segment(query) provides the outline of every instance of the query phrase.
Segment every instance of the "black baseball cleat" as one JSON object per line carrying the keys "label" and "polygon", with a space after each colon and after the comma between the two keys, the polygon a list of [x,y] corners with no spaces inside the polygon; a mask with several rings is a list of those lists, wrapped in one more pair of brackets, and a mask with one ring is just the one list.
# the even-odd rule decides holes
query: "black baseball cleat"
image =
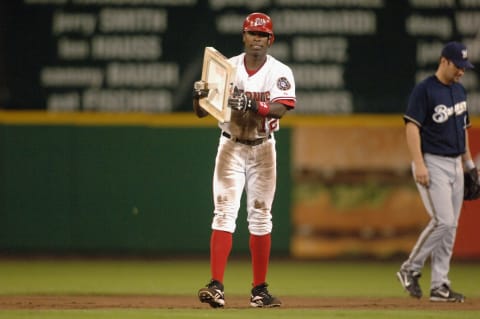
{"label": "black baseball cleat", "polygon": [[280,307],[282,303],[279,299],[273,296],[268,292],[267,287],[268,285],[265,283],[254,287],[251,292],[250,306],[253,307]]}
{"label": "black baseball cleat", "polygon": [[224,288],[223,284],[216,280],[212,280],[206,287],[202,288],[198,291],[198,295],[200,302],[204,303],[208,303],[212,308],[219,308],[224,307],[225,303],[224,296]]}
{"label": "black baseball cleat", "polygon": [[459,293],[453,291],[448,285],[444,284],[442,286],[435,288],[430,291],[430,301],[437,302],[456,302],[463,303],[465,300],[465,296]]}
{"label": "black baseball cleat", "polygon": [[417,271],[412,271],[400,269],[396,274],[398,279],[403,287],[410,295],[412,297],[420,299],[422,296],[422,292],[419,284],[418,281],[421,276],[421,273]]}

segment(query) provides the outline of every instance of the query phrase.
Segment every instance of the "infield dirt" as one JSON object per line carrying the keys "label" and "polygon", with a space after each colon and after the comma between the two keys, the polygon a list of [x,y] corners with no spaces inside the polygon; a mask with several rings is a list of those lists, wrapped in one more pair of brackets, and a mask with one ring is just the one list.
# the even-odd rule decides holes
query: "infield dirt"
{"label": "infield dirt", "polygon": [[[74,295],[68,296],[46,295],[18,296],[0,296],[0,309],[87,309],[120,308],[130,309],[141,308],[176,309],[174,308],[193,309],[210,308],[207,304],[200,303],[195,296],[136,295],[107,296],[95,295]],[[283,303],[282,308],[324,309],[405,309],[446,310],[480,310],[480,298],[467,299],[464,303],[446,303],[430,302],[427,297],[420,300],[407,297],[401,298],[363,298],[355,297],[349,298],[321,297],[297,297],[290,296],[281,298]],[[226,308],[249,308],[248,296],[231,296],[226,299]]]}

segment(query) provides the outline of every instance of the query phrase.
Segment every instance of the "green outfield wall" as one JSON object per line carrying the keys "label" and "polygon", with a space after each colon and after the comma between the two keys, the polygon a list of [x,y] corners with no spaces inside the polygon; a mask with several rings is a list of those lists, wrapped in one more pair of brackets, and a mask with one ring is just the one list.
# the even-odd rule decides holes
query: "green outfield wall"
{"label": "green outfield wall", "polygon": [[[212,200],[212,177],[219,134],[219,129],[211,119],[203,121],[190,116],[106,115],[51,114],[31,113],[15,114],[7,113],[0,117],[0,250],[4,253],[45,253],[186,254],[207,253],[209,246],[210,226],[213,209]],[[290,235],[290,157],[289,128],[284,128],[276,135],[278,156],[278,183],[274,211],[273,251],[278,254],[288,254]],[[245,220],[246,215],[242,206],[234,244],[234,253],[248,252],[248,233]]]}
{"label": "green outfield wall", "polygon": [[[36,253],[75,254],[112,254],[165,256],[180,255],[207,255],[209,248],[210,225],[213,212],[212,177],[220,130],[214,117],[199,119],[190,113],[151,114],[143,113],[108,113],[24,111],[0,111],[0,254]],[[410,176],[409,161],[403,134],[402,115],[308,116],[291,112],[281,120],[281,130],[276,134],[278,158],[278,181],[274,206],[273,254],[298,258],[333,258],[341,256],[377,256],[383,258],[401,253],[408,254],[425,222],[421,219],[404,218],[408,213],[427,218]],[[480,201],[466,203],[459,224],[454,255],[459,258],[479,258],[480,240],[474,225],[478,225]],[[245,208],[242,204],[234,240],[234,254],[248,254],[248,236]],[[471,145],[475,161],[480,163],[480,142],[479,137],[480,117],[472,118]]]}

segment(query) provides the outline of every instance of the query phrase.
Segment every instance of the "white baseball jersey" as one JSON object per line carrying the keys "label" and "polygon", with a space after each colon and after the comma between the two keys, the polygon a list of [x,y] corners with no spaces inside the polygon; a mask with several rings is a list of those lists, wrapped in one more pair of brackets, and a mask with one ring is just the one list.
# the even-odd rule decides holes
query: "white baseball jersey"
{"label": "white baseball jersey", "polygon": [[[275,138],[271,133],[279,129],[279,120],[262,116],[250,111],[245,112],[232,109],[231,121],[223,124],[219,123],[220,128],[231,136],[244,140],[252,140],[261,139],[260,143],[253,146],[227,138],[223,133],[220,138],[217,154],[213,182],[213,197],[215,205],[214,216],[212,223],[212,229],[234,233],[243,191],[246,191],[246,204],[248,226],[250,233],[259,236],[272,232],[272,215],[271,211],[276,187],[276,159]],[[253,74],[249,75],[244,64],[245,54],[241,54],[230,59],[237,69],[234,85],[251,99],[268,102],[281,102],[292,108],[295,106],[295,87],[293,74],[290,68],[268,55],[265,64]]]}
{"label": "white baseball jersey", "polygon": [[[288,100],[291,108],[295,106],[295,84],[293,74],[290,68],[270,55],[268,55],[265,63],[255,74],[249,75],[244,64],[245,52],[228,60],[236,67],[236,76],[233,85],[243,92],[250,98],[257,101],[276,102]],[[245,112],[232,110],[231,121],[226,123],[218,123],[221,129],[238,138],[251,140],[268,136],[271,133],[279,129],[279,119],[264,117],[252,112]]]}

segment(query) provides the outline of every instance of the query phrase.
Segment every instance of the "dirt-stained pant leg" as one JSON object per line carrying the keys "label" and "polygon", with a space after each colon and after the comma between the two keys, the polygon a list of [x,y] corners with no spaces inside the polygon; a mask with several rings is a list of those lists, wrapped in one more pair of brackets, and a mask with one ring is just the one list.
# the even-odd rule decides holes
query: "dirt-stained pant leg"
{"label": "dirt-stained pant leg", "polygon": [[217,230],[225,231],[233,233],[236,227],[236,220],[238,216],[238,211],[240,206],[240,202],[245,184],[245,160],[246,152],[242,149],[244,145],[232,141],[222,136],[220,140],[217,152],[213,183],[214,216],[212,223],[212,229]]}
{"label": "dirt-stained pant leg", "polygon": [[272,138],[267,142],[252,148],[250,156],[247,165],[247,178],[246,193],[249,230],[251,234],[259,236],[265,235],[271,233],[272,229],[272,217],[271,210],[276,188],[276,157],[275,140]]}
{"label": "dirt-stained pant leg", "polygon": [[236,143],[221,136],[217,154],[213,183],[213,192],[215,209],[212,225],[212,229],[225,231],[233,233],[236,228],[236,221],[243,191],[246,190],[247,208],[247,217],[250,233],[257,235],[264,235],[270,233],[272,229],[272,223],[271,208],[275,192],[276,182],[276,154],[274,137],[257,146],[250,146]]}

